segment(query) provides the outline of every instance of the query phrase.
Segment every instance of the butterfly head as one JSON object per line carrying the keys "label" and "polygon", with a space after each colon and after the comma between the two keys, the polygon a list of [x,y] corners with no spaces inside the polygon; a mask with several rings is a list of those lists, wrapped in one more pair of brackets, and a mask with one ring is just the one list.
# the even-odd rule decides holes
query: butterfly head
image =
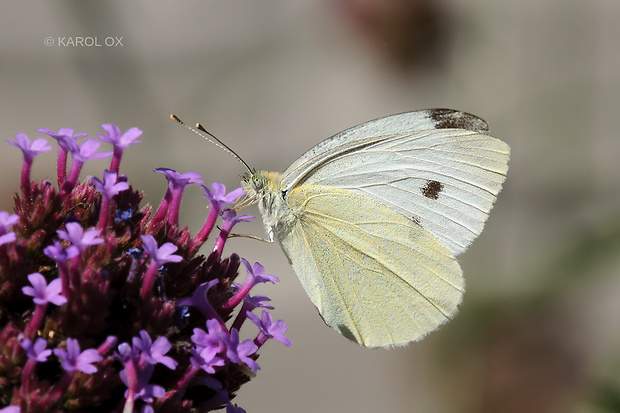
{"label": "butterfly head", "polygon": [[263,178],[259,171],[253,170],[247,172],[243,174],[241,180],[241,184],[246,194],[246,199],[252,204],[256,203],[257,200],[261,197],[264,190],[265,183]]}
{"label": "butterfly head", "polygon": [[291,219],[288,208],[286,204],[284,192],[281,189],[281,175],[275,172],[259,171],[251,171],[243,175],[241,184],[246,194],[246,198],[242,201],[242,205],[247,205],[256,204],[262,215],[264,224],[271,241],[284,231],[281,227],[286,225]]}
{"label": "butterfly head", "polygon": [[256,170],[246,172],[242,177],[241,184],[246,194],[246,198],[250,204],[255,204],[260,200],[270,196],[274,193],[278,193],[281,182],[281,177],[279,173]]}

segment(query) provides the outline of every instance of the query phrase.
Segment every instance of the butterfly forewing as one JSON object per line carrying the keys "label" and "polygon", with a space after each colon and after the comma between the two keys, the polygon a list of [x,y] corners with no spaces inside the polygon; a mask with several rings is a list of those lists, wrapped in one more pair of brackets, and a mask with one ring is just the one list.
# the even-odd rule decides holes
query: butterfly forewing
{"label": "butterfly forewing", "polygon": [[290,168],[284,175],[283,184],[295,181],[295,185],[319,185],[344,189],[372,198],[418,223],[432,234],[455,255],[464,251],[474,238],[480,234],[505,177],[509,152],[508,146],[501,141],[485,134],[462,129],[442,129],[436,130],[411,131],[351,141],[333,149],[330,157],[328,151],[323,152],[326,156],[310,165],[307,160],[308,172],[304,175]]}
{"label": "butterfly forewing", "polygon": [[427,109],[393,115],[369,121],[341,132],[321,142],[306,152],[291,165],[284,174],[283,186],[291,188],[300,184],[299,179],[311,174],[315,167],[342,153],[359,148],[370,143],[392,136],[400,135],[422,130],[453,129],[463,129],[484,133],[488,131],[488,125],[484,120],[474,115],[461,111],[449,109]]}

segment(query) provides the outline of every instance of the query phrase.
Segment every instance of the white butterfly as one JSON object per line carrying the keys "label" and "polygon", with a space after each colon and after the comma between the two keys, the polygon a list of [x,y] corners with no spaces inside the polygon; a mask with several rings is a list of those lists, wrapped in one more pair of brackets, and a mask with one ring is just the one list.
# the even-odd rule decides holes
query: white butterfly
{"label": "white butterfly", "polygon": [[510,149],[507,144],[486,134],[488,127],[485,121],[473,115],[449,109],[430,109],[388,116],[350,128],[320,143],[300,157],[283,173],[252,171],[244,176],[242,183],[247,196],[246,202],[257,203],[270,239],[278,240],[308,295],[327,324],[349,339],[367,347],[389,347],[419,340],[455,315],[464,291],[462,271],[455,258],[480,234],[506,175]]}

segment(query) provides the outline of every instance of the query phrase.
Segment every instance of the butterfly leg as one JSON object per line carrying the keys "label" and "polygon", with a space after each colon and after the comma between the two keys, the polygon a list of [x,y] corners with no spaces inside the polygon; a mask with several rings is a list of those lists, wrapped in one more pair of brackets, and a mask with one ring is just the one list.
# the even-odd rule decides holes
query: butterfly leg
{"label": "butterfly leg", "polygon": [[273,243],[275,241],[268,239],[249,234],[241,234],[231,233],[230,235],[229,233],[229,238],[236,237],[253,239],[256,240],[269,243]]}

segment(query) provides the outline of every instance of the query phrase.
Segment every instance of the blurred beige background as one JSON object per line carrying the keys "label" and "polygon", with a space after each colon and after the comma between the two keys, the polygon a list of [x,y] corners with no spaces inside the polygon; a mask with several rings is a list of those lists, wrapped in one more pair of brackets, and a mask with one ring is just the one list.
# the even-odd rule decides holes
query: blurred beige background
{"label": "blurred beige background", "polygon": [[[167,119],[172,111],[189,123],[201,122],[254,166],[282,171],[308,148],[340,130],[383,115],[430,107],[459,108],[487,119],[493,133],[513,147],[508,179],[481,237],[459,258],[467,280],[467,292],[458,317],[422,342],[390,351],[361,349],[324,326],[278,247],[244,239],[231,240],[228,247],[283,279],[277,286],[265,286],[260,291],[274,299],[276,317],[286,319],[294,345],[289,350],[274,341],[261,351],[259,376],[242,388],[236,401],[249,412],[597,412],[620,411],[620,148],[618,121],[620,97],[620,5],[617,0],[531,0],[502,2],[477,0],[235,0],[167,1],[58,1],[4,2],[0,19],[0,129],[5,140],[20,132],[39,137],[34,129],[68,127],[95,136],[101,123],[116,123],[123,131],[135,125],[144,131],[143,144],[129,149],[120,168],[134,186],[145,190],[147,202],[158,203],[165,190],[165,179],[149,170],[160,166],[203,173],[206,182],[219,181],[234,189],[243,170],[239,163]],[[1,152],[0,210],[12,209],[12,195],[18,188],[22,154],[6,144]],[[180,217],[195,233],[206,215],[198,187],[188,189]],[[82,47],[58,46],[58,37],[122,37],[122,46]],[[33,173],[38,178],[54,175],[54,157],[49,153],[37,159]],[[91,162],[83,173],[100,175],[106,162]],[[244,230],[263,236],[262,224],[258,220]],[[56,43],[46,47],[47,36]]]}

